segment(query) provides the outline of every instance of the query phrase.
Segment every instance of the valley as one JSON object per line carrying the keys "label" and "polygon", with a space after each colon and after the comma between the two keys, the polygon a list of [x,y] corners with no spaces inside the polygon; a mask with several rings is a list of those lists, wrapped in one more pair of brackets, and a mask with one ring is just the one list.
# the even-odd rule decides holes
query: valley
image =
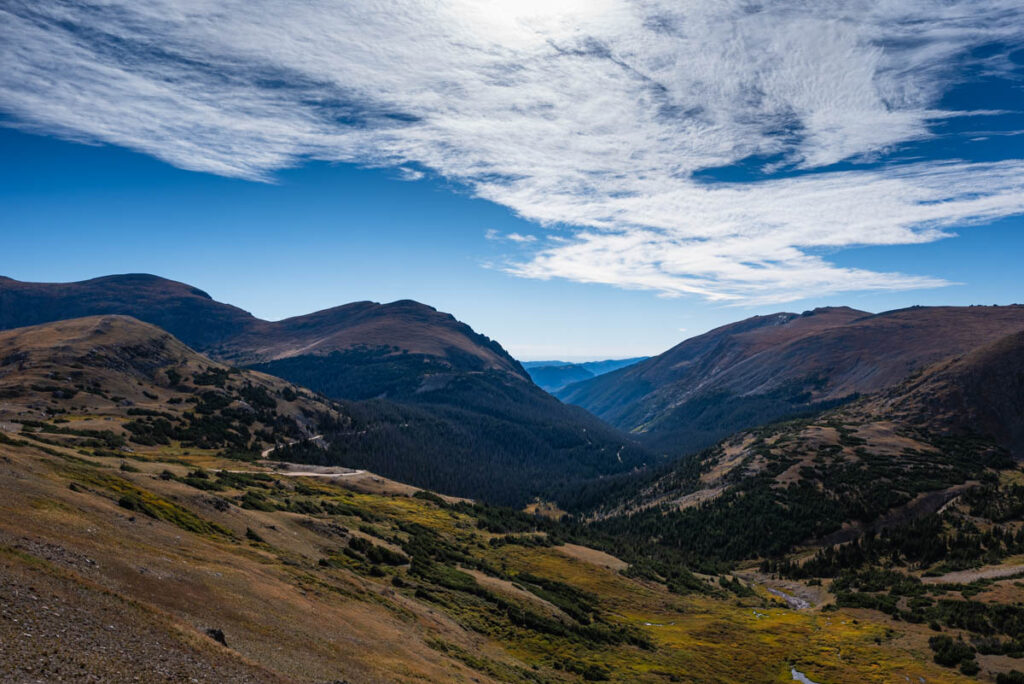
{"label": "valley", "polygon": [[0,10],[0,684],[1024,684],[1024,1],[932,0],[674,2],[667,0],[537,1],[9,0]]}
{"label": "valley", "polygon": [[493,503],[523,506],[535,497],[556,498],[588,478],[631,472],[658,458],[636,441],[581,409],[561,403],[532,383],[520,364],[498,344],[434,308],[408,300],[383,304],[359,302],[273,323],[258,319],[236,307],[215,301],[196,287],[149,275],[129,274],[66,284],[26,283],[0,278],[0,329],[99,315],[128,316],[161,328],[215,362],[274,375],[335,402],[336,411],[307,411],[308,430],[324,434],[331,451],[292,449],[292,459],[369,468],[386,476],[463,496],[484,497]]}
{"label": "valley", "polygon": [[[239,367],[201,354],[162,329],[123,313],[107,313],[0,331],[0,552],[5,619],[0,666],[17,678],[57,678],[83,672],[100,679],[210,680],[216,672],[236,681],[498,681],[883,682],[900,679],[1012,682],[1024,651],[1024,541],[1021,455],[1024,418],[1024,331],[997,335],[1018,313],[979,311],[988,326],[962,337],[956,353],[892,374],[874,390],[811,414],[741,430],[691,456],[655,458],[642,442],[633,443],[579,408],[564,406],[519,375],[513,359],[501,367],[456,370],[420,340],[417,352],[352,349],[276,361]],[[126,634],[161,656],[156,676],[134,659]],[[352,394],[377,382],[388,398]],[[831,376],[820,384],[824,401],[829,387],[847,382]],[[70,643],[77,657],[64,658],[58,645]]]}

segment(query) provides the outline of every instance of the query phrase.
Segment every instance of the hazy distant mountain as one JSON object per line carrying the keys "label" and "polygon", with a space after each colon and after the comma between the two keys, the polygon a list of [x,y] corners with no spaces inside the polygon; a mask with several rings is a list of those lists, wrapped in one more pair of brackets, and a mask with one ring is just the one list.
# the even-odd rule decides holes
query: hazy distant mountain
{"label": "hazy distant mountain", "polygon": [[347,411],[361,427],[351,431],[347,422],[324,427],[346,434],[344,439],[331,440],[332,450],[310,452],[305,458],[327,458],[442,491],[504,503],[520,503],[537,494],[550,494],[583,479],[627,471],[647,463],[649,454],[630,439],[577,407],[564,405],[535,385],[520,365],[501,346],[445,313],[409,300],[383,304],[358,302],[276,322],[263,321],[236,307],[215,301],[195,287],[149,275],[123,275],[65,284],[26,283],[0,278],[0,329],[92,315],[125,314],[158,326],[214,359],[278,376],[337,400],[348,400]]}
{"label": "hazy distant mountain", "polygon": [[659,448],[686,452],[708,445],[737,430],[794,415],[811,412],[894,385],[914,372],[942,359],[963,354],[1024,327],[1024,305],[998,307],[916,307],[874,315],[845,307],[817,309],[803,314],[784,313],[755,317],[724,326],[686,341],[656,357],[592,379],[572,384],[556,393],[565,401],[580,405],[620,429],[643,433]]}
{"label": "hazy distant mountain", "polygon": [[592,378],[647,359],[648,357],[634,357],[634,358],[573,363],[561,361],[541,361],[523,362],[522,365],[535,383],[547,391],[554,392],[572,383]]}

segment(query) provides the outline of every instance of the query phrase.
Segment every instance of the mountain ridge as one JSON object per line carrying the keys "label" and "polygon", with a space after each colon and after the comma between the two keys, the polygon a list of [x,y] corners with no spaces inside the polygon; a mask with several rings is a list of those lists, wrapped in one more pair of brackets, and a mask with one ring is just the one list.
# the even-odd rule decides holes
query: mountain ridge
{"label": "mountain ridge", "polygon": [[451,348],[463,353],[460,364],[470,359],[479,367],[502,370],[525,378],[527,373],[500,345],[449,315],[424,304],[407,299],[383,304],[367,301],[354,302],[274,322],[263,320],[240,308],[214,300],[209,294],[188,284],[148,274],[122,274],[69,283],[31,283],[0,276],[0,330],[92,315],[125,314],[149,322],[175,335],[185,343],[216,358],[238,364],[267,362],[309,353],[327,353],[347,350],[359,344],[401,348],[413,353],[422,353],[444,359]]}
{"label": "mountain ridge", "polygon": [[556,393],[563,401],[580,405],[618,428],[643,435],[659,448],[693,452],[736,430],[818,410],[896,384],[910,374],[944,358],[965,353],[1004,334],[1024,329],[1024,306],[1014,305],[1002,307],[914,307],[875,314],[844,308],[819,309],[801,314],[785,313],[754,317],[721,327],[685,341],[662,354],[634,366],[571,385]]}
{"label": "mountain ridge", "polygon": [[572,383],[595,377],[644,360],[650,357],[635,357],[626,359],[611,359],[574,363],[558,361],[538,361],[521,363],[534,382],[547,391],[553,393]]}
{"label": "mountain ridge", "polygon": [[[521,366],[498,344],[448,315],[408,299],[384,305],[359,302],[274,323],[259,320],[238,308],[216,302],[197,288],[152,276],[134,274],[69,284],[26,284],[0,280],[0,327],[29,318],[49,318],[99,310],[104,314],[138,314],[156,325],[161,320],[204,344],[197,349],[221,363],[237,364],[306,387],[335,401],[347,414],[346,421],[319,419],[318,432],[325,433],[327,449],[318,447],[292,455],[304,461],[372,469],[386,476],[446,492],[506,504],[524,504],[537,495],[555,496],[584,479],[631,471],[651,461],[654,457],[631,439],[579,408],[565,405],[533,384]],[[361,429],[352,430],[350,420],[358,420]]]}

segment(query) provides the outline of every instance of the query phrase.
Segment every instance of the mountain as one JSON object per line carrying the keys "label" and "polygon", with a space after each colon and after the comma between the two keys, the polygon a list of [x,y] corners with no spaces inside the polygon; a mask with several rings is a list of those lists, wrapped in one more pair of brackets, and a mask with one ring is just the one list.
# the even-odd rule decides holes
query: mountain
{"label": "mountain", "polygon": [[771,582],[795,608],[833,600],[836,607],[858,609],[862,618],[890,617],[892,630],[927,624],[934,636],[928,642],[934,662],[970,675],[1006,673],[1024,653],[1024,593],[1016,579],[1024,573],[1024,490],[1020,457],[1024,456],[1024,331],[997,339],[962,356],[945,359],[884,390],[814,416],[742,431],[655,474],[642,475],[610,496],[591,515],[589,543],[637,564],[651,579],[684,582],[675,575],[682,566],[720,573],[731,569],[748,582]]}
{"label": "mountain", "polygon": [[571,363],[559,361],[542,361],[526,362],[522,364],[525,369],[536,384],[549,392],[554,392],[570,384],[598,376],[647,359],[649,357],[637,357],[629,359],[596,361],[577,363]]}
{"label": "mountain", "polygon": [[[949,669],[1005,675],[1024,653],[1024,614],[1018,584],[1024,547],[1022,470],[1009,456],[1020,447],[1024,385],[1024,333],[1011,334],[960,356],[943,359],[896,384],[810,418],[744,431],[701,454],[658,469],[560,483],[568,488],[603,487],[604,501],[587,515],[557,520],[441,496],[376,472],[336,467],[349,456],[406,469],[422,479],[443,472],[516,490],[525,482],[542,492],[601,453],[535,434],[556,456],[538,460],[535,446],[518,462],[503,441],[518,444],[537,428],[531,416],[548,406],[535,386],[537,404],[524,402],[514,373],[470,371],[445,382],[446,402],[334,401],[276,377],[211,360],[154,326],[120,314],[52,322],[0,332],[0,605],[0,672],[13,681],[88,676],[98,680],[379,681],[782,681],[803,672],[811,681],[858,682],[884,678],[965,681]],[[493,433],[471,423],[487,419],[485,397],[504,412],[510,395],[524,415],[502,413]],[[494,442],[459,451],[462,440],[490,435]],[[460,391],[474,408],[457,414]],[[597,458],[595,468],[619,459]]]}
{"label": "mountain", "polygon": [[525,377],[525,371],[497,344],[449,316],[430,307],[408,300],[384,304],[358,302],[276,322],[264,321],[234,306],[214,301],[207,293],[186,284],[146,274],[129,274],[103,277],[76,283],[28,283],[0,277],[0,330],[86,316],[112,314],[129,315],[162,328],[190,346],[210,356],[237,365],[274,361],[291,357],[370,349],[385,357],[407,354],[429,357],[456,370],[498,370]]}
{"label": "mountain", "polygon": [[[337,422],[353,436],[370,427],[345,411],[387,402],[332,402],[274,377],[213,362],[156,327],[125,316],[104,315],[56,322],[0,332],[0,680],[318,682],[548,682],[625,681],[652,684],[681,680],[778,682],[800,671],[815,680],[849,684],[877,679],[878,672],[934,682],[951,681],[940,666],[921,657],[933,632],[923,625],[900,625],[898,639],[889,638],[887,619],[844,608],[826,615],[810,609],[790,610],[769,592],[771,586],[730,575],[696,576],[679,566],[670,583],[652,577],[646,566],[586,545],[588,534],[580,525],[446,497],[368,472],[286,463],[281,458],[296,448],[317,448],[309,440],[283,447],[291,439],[310,435],[321,419]],[[499,482],[511,477],[498,461],[483,464]],[[236,445],[241,442],[271,449],[266,459]]]}
{"label": "mountain", "polygon": [[[709,538],[704,557],[721,556],[735,560],[753,555],[770,556],[830,536],[849,537],[907,506],[916,514],[928,508],[933,511],[962,491],[966,482],[983,480],[986,469],[1016,469],[1015,457],[1024,457],[1024,331],[1000,338],[964,356],[950,358],[927,367],[901,383],[817,415],[741,431],[695,456],[680,459],[661,476],[648,476],[632,493],[622,493],[613,504],[602,507],[601,518],[648,511],[677,512],[701,517],[724,505],[732,530],[727,539]],[[696,525],[685,532],[699,538],[707,535],[711,526]],[[771,529],[772,521],[792,529]],[[758,512],[740,510],[749,506],[762,507]]]}
{"label": "mountain", "polygon": [[[313,437],[317,424],[326,418],[343,423],[346,419],[331,403],[278,378],[217,363],[192,350],[165,331],[127,316],[92,316],[0,332],[0,420],[35,428],[52,419],[62,427],[48,432],[48,439],[63,443],[100,442],[109,450],[132,450],[133,444],[160,447],[170,454],[183,449],[209,450],[249,457],[274,445]],[[98,411],[106,416],[102,423],[79,416]]]}
{"label": "mountain", "polygon": [[976,435],[992,440],[1018,460],[1024,460],[1024,330],[1004,337],[961,356],[955,357],[934,365],[892,390],[881,394],[867,405],[874,414],[889,416],[891,420],[918,427],[933,433],[957,436]]}
{"label": "mountain", "polygon": [[145,274],[130,274],[103,277],[81,282],[63,283],[36,283],[22,282],[0,276],[0,329],[9,329],[68,319],[111,314],[127,315],[152,324],[170,333],[194,349],[204,349],[261,323],[242,309],[214,301],[207,293],[188,285]]}
{"label": "mountain", "polygon": [[372,469],[386,476],[451,493],[506,504],[523,504],[537,496],[560,496],[584,480],[632,471],[651,461],[651,455],[632,440],[577,407],[564,405],[531,382],[524,369],[496,343],[449,315],[410,300],[384,304],[359,302],[277,322],[261,321],[238,308],[212,300],[206,293],[187,285],[147,275],[125,275],[67,284],[24,283],[0,279],[0,327],[41,323],[61,317],[124,314],[157,325],[213,359],[280,377],[337,401],[346,414],[345,420],[322,416],[315,428],[325,436],[329,448],[295,449],[292,458]]}
{"label": "mountain", "polygon": [[914,307],[875,315],[845,307],[817,309],[800,314],[786,313],[758,316],[725,326],[688,340],[658,356],[596,378],[567,386],[555,394],[566,402],[579,405],[620,429],[643,435],[652,447],[680,453],[702,448],[735,431],[790,416],[805,415],[896,384],[910,374],[944,358],[965,353],[1009,333],[1024,329],[1024,305],[997,307]]}

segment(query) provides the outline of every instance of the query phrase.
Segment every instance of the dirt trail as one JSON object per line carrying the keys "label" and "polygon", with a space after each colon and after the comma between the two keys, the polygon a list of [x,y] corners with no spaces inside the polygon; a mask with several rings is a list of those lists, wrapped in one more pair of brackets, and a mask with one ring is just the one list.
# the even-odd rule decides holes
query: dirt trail
{"label": "dirt trail", "polygon": [[280,471],[276,473],[280,475],[299,477],[316,477],[331,478],[348,477],[362,474],[366,472],[365,470],[352,470],[352,471],[340,473],[329,473],[305,471]]}

